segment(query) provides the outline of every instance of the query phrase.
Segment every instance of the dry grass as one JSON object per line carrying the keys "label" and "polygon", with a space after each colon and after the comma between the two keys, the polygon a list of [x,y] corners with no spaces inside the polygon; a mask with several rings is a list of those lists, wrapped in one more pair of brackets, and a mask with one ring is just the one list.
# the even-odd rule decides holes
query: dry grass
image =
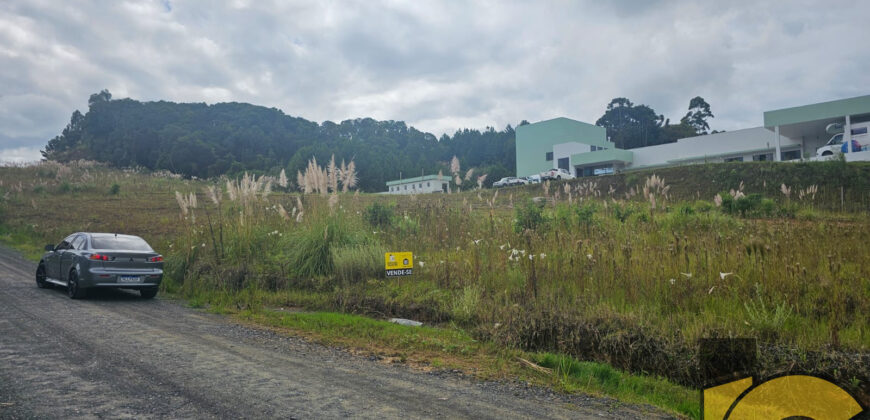
{"label": "dry grass", "polygon": [[[411,197],[362,195],[304,196],[276,192],[266,194],[263,179],[223,180],[229,200],[214,200],[213,183],[90,167],[60,167],[50,163],[36,168],[0,168],[3,238],[37,255],[42,243],[56,242],[67,233],[82,230],[122,231],[142,235],[167,257],[168,289],[216,305],[256,308],[264,304],[350,311],[367,315],[408,317],[436,323],[452,323],[483,340],[513,348],[557,352],[585,360],[605,361],[623,370],[658,373],[688,385],[698,385],[694,343],[701,337],[755,336],[763,342],[765,368],[772,370],[790,366],[823,372],[866,393],[870,382],[870,268],[862,251],[870,241],[870,219],[862,211],[861,191],[853,186],[841,194],[857,201],[853,209],[842,204],[839,186],[805,176],[810,185],[791,185],[787,196],[773,172],[770,185],[729,178],[710,178],[719,167],[698,167],[696,176],[669,172],[662,177],[627,175],[513,189]],[[373,246],[415,252],[415,276],[401,279],[339,275],[327,269],[302,277],[288,262],[288,249],[297,245],[288,239],[304,234],[312,245],[329,238],[333,228],[351,235],[365,235]],[[717,192],[730,190],[768,195],[783,212],[764,219],[745,219],[725,214],[711,201]],[[368,226],[361,215],[375,202],[395,202],[394,218],[384,226]],[[517,209],[534,196],[544,196],[533,229],[516,229]],[[180,217],[175,192],[187,202],[201,190],[196,219]],[[331,184],[327,169],[308,192],[319,191],[316,185]],[[120,185],[120,195],[108,195],[112,184]],[[783,165],[790,174],[796,167]]]}

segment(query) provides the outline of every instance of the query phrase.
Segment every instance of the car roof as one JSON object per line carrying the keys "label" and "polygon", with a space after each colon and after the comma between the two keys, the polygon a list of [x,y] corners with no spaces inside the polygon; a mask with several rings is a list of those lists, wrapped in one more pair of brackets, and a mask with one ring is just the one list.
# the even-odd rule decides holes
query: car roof
{"label": "car roof", "polygon": [[106,236],[125,237],[129,237],[142,239],[142,238],[136,235],[125,234],[115,233],[90,232],[89,232],[84,233],[91,236],[100,236],[104,237]]}

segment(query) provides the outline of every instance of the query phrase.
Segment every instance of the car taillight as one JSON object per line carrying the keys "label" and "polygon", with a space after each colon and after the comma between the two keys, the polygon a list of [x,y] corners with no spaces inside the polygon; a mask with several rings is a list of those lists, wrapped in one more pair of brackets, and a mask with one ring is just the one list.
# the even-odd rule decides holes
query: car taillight
{"label": "car taillight", "polygon": [[151,262],[161,262],[163,261],[163,257],[158,255],[158,256],[148,258],[148,261]]}
{"label": "car taillight", "polygon": [[108,261],[109,259],[109,257],[105,255],[97,254],[91,254],[89,258],[89,259],[93,260],[97,260]]}

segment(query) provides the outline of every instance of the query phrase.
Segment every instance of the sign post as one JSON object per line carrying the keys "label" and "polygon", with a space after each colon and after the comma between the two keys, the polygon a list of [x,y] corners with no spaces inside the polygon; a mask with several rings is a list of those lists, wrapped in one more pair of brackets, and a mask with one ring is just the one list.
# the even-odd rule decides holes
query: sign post
{"label": "sign post", "polygon": [[403,276],[412,275],[413,263],[413,256],[412,252],[389,252],[385,254],[385,268],[387,277]]}

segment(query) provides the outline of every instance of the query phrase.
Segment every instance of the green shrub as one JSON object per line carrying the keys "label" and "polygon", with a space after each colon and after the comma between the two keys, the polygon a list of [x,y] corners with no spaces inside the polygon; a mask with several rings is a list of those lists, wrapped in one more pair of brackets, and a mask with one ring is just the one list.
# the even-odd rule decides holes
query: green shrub
{"label": "green shrub", "polygon": [[760,203],[758,211],[762,216],[766,217],[770,217],[774,215],[776,211],[776,204],[774,200],[767,198],[763,198]]}
{"label": "green shrub", "polygon": [[116,183],[110,187],[109,194],[111,195],[115,195],[119,194],[120,190],[120,185]]}
{"label": "green shrub", "polygon": [[569,205],[565,203],[558,203],[553,212],[553,216],[555,221],[558,226],[564,229],[573,227],[575,217]]}
{"label": "green shrub", "polygon": [[67,182],[64,182],[59,185],[58,190],[59,193],[69,193],[72,189],[71,185]]}
{"label": "green shrub", "polygon": [[702,200],[697,200],[694,205],[694,210],[699,213],[707,213],[711,211],[713,209],[714,205],[708,201]]}
{"label": "green shrub", "polygon": [[582,204],[575,208],[575,211],[579,224],[584,227],[588,230],[594,222],[594,215],[598,210],[598,206],[592,201],[588,201]]}
{"label": "green shrub", "polygon": [[616,219],[623,223],[628,220],[631,215],[637,211],[631,204],[627,203],[623,204],[615,203],[613,205],[614,212],[613,214]]}
{"label": "green shrub", "polygon": [[284,236],[282,249],[286,250],[289,266],[297,277],[306,278],[331,275],[334,271],[333,249],[338,248],[357,245],[370,245],[375,242],[361,229],[353,229],[351,225],[339,215],[333,215],[314,222],[304,228],[294,231],[293,234]]}
{"label": "green shrub", "polygon": [[804,208],[797,211],[795,217],[800,220],[811,221],[815,221],[820,219],[821,215],[816,211],[808,208]]}
{"label": "green shrub", "polygon": [[451,314],[454,321],[461,323],[468,323],[473,322],[476,316],[476,312],[480,303],[481,295],[483,291],[481,287],[476,285],[469,285],[456,295],[452,302],[451,309]]}
{"label": "green shrub", "polygon": [[695,213],[695,208],[690,203],[686,202],[685,203],[681,203],[677,208],[677,212],[681,214],[688,215],[696,214]]}
{"label": "green shrub", "polygon": [[384,205],[378,202],[375,202],[365,208],[363,214],[364,220],[372,226],[384,228],[392,225],[394,214],[394,205]]}
{"label": "green shrub", "polygon": [[179,285],[184,283],[186,271],[187,271],[187,263],[183,255],[175,253],[171,253],[164,257],[164,265],[163,269],[164,273],[164,277],[172,282],[171,284],[175,284]]}
{"label": "green shrub", "polygon": [[727,192],[720,192],[719,196],[721,200],[721,205],[720,207],[723,212],[729,214],[734,214],[736,211],[735,201],[733,197]]}
{"label": "green shrub", "polygon": [[635,225],[645,223],[649,223],[651,219],[650,218],[650,214],[646,212],[642,211],[633,211],[628,220]]}
{"label": "green shrub", "polygon": [[397,225],[398,229],[403,233],[412,235],[417,233],[419,229],[419,222],[417,219],[409,217],[406,213],[403,218],[400,219]]}
{"label": "green shrub", "polygon": [[526,230],[535,230],[545,225],[547,221],[540,206],[530,199],[524,205],[516,207],[514,227],[515,232],[520,233]]}
{"label": "green shrub", "polygon": [[760,193],[755,193],[739,197],[735,199],[728,193],[724,192],[719,194],[722,201],[722,211],[727,214],[738,214],[742,217],[768,217],[774,214],[776,210],[776,205],[773,200],[765,198]]}
{"label": "green shrub", "polygon": [[381,246],[377,244],[370,244],[368,245],[355,245],[336,247],[331,250],[331,254],[336,278],[345,284],[352,283],[357,283],[372,277],[378,277],[382,275],[384,271],[383,263],[386,250]]}
{"label": "green shrub", "polygon": [[782,217],[791,218],[795,218],[801,207],[795,202],[790,202],[784,204],[780,206],[779,211],[779,215]]}
{"label": "green shrub", "polygon": [[757,211],[763,198],[762,194],[753,193],[735,200],[736,209],[741,215],[745,217],[754,213]]}

